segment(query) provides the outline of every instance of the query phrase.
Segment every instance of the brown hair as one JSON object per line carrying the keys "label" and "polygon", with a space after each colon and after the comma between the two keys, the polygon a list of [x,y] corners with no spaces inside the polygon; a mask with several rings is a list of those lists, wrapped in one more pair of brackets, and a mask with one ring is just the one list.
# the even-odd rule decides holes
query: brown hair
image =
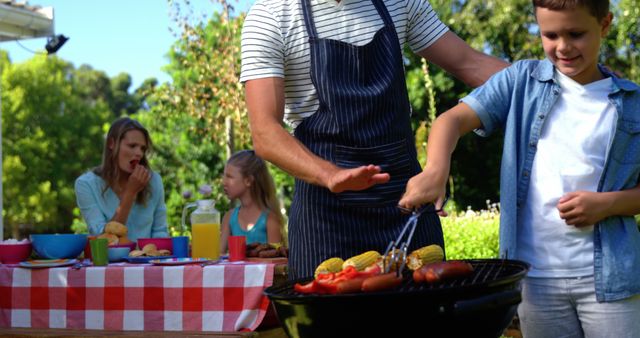
{"label": "brown hair", "polygon": [[600,22],[609,14],[609,0],[532,0],[534,8],[540,7],[552,10],[560,10],[573,9],[583,7],[587,9],[591,15],[595,17]]}
{"label": "brown hair", "polygon": [[[127,132],[133,130],[137,130],[143,133],[147,146],[147,150],[140,160],[139,165],[149,168],[147,154],[151,148],[152,144],[148,131],[136,120],[126,117],[121,117],[113,122],[107,134],[105,141],[101,165],[93,169],[94,173],[102,178],[107,183],[103,190],[103,195],[109,187],[115,191],[116,186],[120,178],[121,172],[118,165],[118,157],[120,149],[120,142]],[[145,204],[150,193],[148,185],[136,196],[136,203]],[[110,149],[110,142],[113,142],[114,148]]]}
{"label": "brown hair", "polygon": [[235,153],[228,159],[227,164],[238,168],[243,177],[251,178],[253,181],[250,190],[251,197],[258,205],[262,209],[267,209],[275,215],[278,222],[282,228],[284,222],[282,214],[280,210],[280,205],[276,195],[275,185],[272,177],[269,172],[264,160],[255,154],[254,150],[243,150]]}

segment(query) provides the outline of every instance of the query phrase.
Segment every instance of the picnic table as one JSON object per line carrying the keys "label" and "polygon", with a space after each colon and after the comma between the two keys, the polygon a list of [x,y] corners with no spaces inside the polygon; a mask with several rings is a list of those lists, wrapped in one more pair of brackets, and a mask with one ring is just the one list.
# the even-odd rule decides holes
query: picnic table
{"label": "picnic table", "polygon": [[0,266],[0,333],[29,331],[54,332],[61,330],[66,334],[87,333],[97,335],[101,332],[118,332],[124,335],[139,336],[154,332],[155,336],[162,337],[161,332],[202,335],[213,334],[224,336],[250,336],[260,325],[270,307],[269,300],[263,293],[264,288],[273,285],[274,273],[282,278],[282,264],[266,262],[225,262],[202,266],[198,264],[172,266],[120,263],[102,267],[89,266],[78,269],[71,267],[61,267],[33,269],[4,265]]}

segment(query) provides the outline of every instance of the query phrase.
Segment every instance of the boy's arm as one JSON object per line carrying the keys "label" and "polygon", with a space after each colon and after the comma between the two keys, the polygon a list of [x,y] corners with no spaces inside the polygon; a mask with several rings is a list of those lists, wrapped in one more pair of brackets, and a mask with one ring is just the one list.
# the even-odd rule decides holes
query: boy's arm
{"label": "boy's arm", "polygon": [[438,209],[442,204],[444,199],[446,184],[449,174],[451,156],[459,138],[463,135],[482,126],[481,122],[473,109],[465,103],[460,103],[439,116],[434,122],[429,132],[427,151],[428,156],[426,165],[423,171],[409,180],[404,194],[399,202],[399,206],[412,209],[428,203],[435,202]]}
{"label": "boy's arm", "polygon": [[558,202],[557,207],[560,213],[560,217],[565,220],[566,224],[581,227],[595,224],[603,219],[613,216],[633,216],[640,213],[640,183],[635,187],[627,190],[608,192],[599,192],[580,191],[567,193]]}

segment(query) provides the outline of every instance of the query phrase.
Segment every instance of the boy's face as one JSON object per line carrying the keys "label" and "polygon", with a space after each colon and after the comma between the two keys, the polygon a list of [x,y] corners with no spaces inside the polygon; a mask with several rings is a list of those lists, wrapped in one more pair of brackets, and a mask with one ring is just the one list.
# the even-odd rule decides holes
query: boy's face
{"label": "boy's face", "polygon": [[547,58],[552,61],[558,70],[580,84],[586,84],[601,79],[602,75],[597,67],[601,39],[605,37],[610,27],[612,17],[611,13],[600,22],[583,7],[569,10],[552,10],[537,7],[536,16],[540,31],[543,47]]}

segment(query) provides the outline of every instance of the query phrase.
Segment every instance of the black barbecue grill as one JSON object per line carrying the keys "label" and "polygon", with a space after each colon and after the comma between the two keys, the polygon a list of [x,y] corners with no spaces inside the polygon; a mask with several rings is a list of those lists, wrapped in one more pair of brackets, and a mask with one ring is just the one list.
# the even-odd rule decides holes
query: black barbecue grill
{"label": "black barbecue grill", "polygon": [[443,337],[499,337],[515,315],[517,305],[521,301],[520,282],[527,272],[530,265],[522,261],[493,259],[467,260],[474,268],[473,274],[465,278],[454,279],[435,284],[414,283],[409,273],[398,288],[381,292],[328,295],[296,293],[293,289],[295,283],[309,283],[313,278],[304,278],[268,288],[264,291],[273,303],[280,322],[290,337]]}

